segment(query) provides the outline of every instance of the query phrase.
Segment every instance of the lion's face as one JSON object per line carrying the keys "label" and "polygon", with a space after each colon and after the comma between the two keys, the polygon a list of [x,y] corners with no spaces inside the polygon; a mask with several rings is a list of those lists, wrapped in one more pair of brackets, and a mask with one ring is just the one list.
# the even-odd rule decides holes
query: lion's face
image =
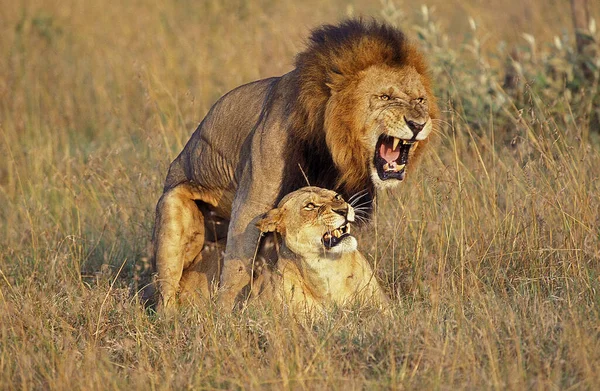
{"label": "lion's face", "polygon": [[357,241],[350,233],[350,224],[354,222],[354,210],[340,195],[333,191],[316,187],[305,187],[289,194],[281,200],[277,208],[269,212],[257,225],[262,232],[273,231],[279,231],[283,236],[287,247],[293,252],[302,256],[337,254],[352,252],[357,249]]}
{"label": "lion's face", "polygon": [[364,72],[364,76],[358,85],[358,91],[365,101],[363,103],[366,108],[364,114],[365,126],[364,143],[370,154],[369,164],[373,181],[376,185],[385,186],[398,183],[404,179],[407,166],[420,141],[426,140],[432,129],[432,121],[429,115],[429,98],[420,76],[413,67],[405,67],[401,69],[392,69],[381,67],[371,67]]}
{"label": "lion's face", "polygon": [[[333,119],[329,124],[329,129],[338,132],[355,131],[354,142],[360,145],[363,160],[368,167],[368,174],[377,188],[385,188],[399,184],[405,177],[406,171],[416,151],[424,145],[433,128],[430,112],[435,110],[435,103],[424,83],[424,78],[411,65],[400,68],[394,68],[384,65],[374,65],[360,72],[355,81],[340,91],[334,91],[327,112]],[[343,116],[352,116],[352,123],[334,122]]]}

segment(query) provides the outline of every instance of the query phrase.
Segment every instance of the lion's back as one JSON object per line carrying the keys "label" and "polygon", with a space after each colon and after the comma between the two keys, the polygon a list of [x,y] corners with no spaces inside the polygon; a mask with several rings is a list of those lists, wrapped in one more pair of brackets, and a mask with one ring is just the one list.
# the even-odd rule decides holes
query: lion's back
{"label": "lion's back", "polygon": [[249,141],[265,110],[269,96],[271,90],[279,78],[273,77],[252,82],[233,89],[218,100],[211,108],[206,116],[197,128],[178,157],[171,164],[165,184],[165,190],[181,183],[191,181],[201,186],[205,185],[214,188],[229,188],[239,175],[240,161],[243,157],[250,154],[243,149],[249,148]]}

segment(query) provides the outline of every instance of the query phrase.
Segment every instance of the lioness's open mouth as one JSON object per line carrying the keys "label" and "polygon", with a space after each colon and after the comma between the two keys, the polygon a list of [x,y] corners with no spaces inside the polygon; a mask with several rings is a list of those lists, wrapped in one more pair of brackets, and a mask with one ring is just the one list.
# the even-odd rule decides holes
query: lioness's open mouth
{"label": "lioness's open mouth", "polygon": [[392,179],[403,180],[405,176],[405,170],[408,162],[410,150],[418,143],[415,141],[404,140],[386,135],[381,135],[378,140],[375,149],[374,164],[380,179],[385,180]]}
{"label": "lioness's open mouth", "polygon": [[343,239],[350,236],[350,223],[346,222],[344,224],[332,231],[329,231],[322,236],[322,242],[326,249],[330,249],[336,246],[341,243]]}

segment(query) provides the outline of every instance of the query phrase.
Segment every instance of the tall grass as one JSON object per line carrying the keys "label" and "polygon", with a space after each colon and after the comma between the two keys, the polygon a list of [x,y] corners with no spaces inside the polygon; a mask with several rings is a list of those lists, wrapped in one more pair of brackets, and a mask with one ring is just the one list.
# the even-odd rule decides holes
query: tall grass
{"label": "tall grass", "polygon": [[[0,7],[0,281],[0,389],[10,389],[369,388],[457,389],[594,388],[600,383],[600,173],[598,80],[584,81],[566,24],[553,27],[538,20],[506,45],[498,41],[516,34],[493,23],[497,8],[479,9],[474,1],[459,4],[474,17],[458,19],[441,1],[437,13],[427,6],[413,13],[407,4],[295,2],[182,1],[175,3],[61,1],[44,0],[26,4],[8,3]],[[377,267],[379,279],[394,301],[391,317],[363,308],[334,312],[323,320],[306,326],[268,309],[251,308],[235,314],[219,314],[212,308],[184,310],[176,320],[164,321],[148,314],[135,296],[149,275],[148,252],[154,209],[168,165],[213,102],[226,91],[246,81],[287,72],[310,26],[360,12],[371,13],[403,27],[427,52],[445,120],[437,125],[435,148],[400,190],[381,195],[371,231],[361,233],[360,246]],[[522,2],[503,2],[517,16]],[[564,21],[565,9],[557,8],[554,20]],[[549,19],[552,11],[531,5]],[[500,38],[491,46],[490,30]],[[586,59],[599,66],[597,55]]]}

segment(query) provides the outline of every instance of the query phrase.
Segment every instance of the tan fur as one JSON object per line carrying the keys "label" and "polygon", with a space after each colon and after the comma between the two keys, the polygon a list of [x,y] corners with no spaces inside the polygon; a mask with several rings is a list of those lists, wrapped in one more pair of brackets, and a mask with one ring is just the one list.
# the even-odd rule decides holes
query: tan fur
{"label": "tan fur", "polygon": [[[315,187],[305,187],[289,194],[277,206],[256,223],[261,232],[275,232],[283,239],[278,248],[278,259],[274,267],[264,271],[257,279],[253,281],[251,295],[257,301],[276,306],[284,306],[300,317],[309,314],[313,315],[334,305],[342,306],[350,302],[358,301],[381,308],[388,307],[388,299],[380,287],[368,262],[357,249],[356,239],[348,235],[339,245],[327,250],[322,241],[323,235],[334,230],[343,225],[351,226],[354,221],[354,209],[333,191]],[[181,280],[181,301],[201,306],[216,291],[221,264],[218,256],[205,257],[199,262],[194,262]],[[306,205],[311,203],[316,206],[308,211]]]}
{"label": "tan fur", "polygon": [[[279,203],[278,207],[267,214],[257,225],[264,232],[275,231],[282,234],[283,241],[279,250],[279,258],[275,271],[264,274],[260,280],[255,282],[253,293],[259,300],[266,301],[271,305],[284,305],[300,316],[316,313],[334,305],[342,306],[356,300],[382,308],[388,307],[388,299],[380,287],[369,264],[364,257],[356,248],[356,240],[351,235],[335,247],[328,249],[322,244],[322,236],[344,224],[351,225],[354,220],[354,212],[352,207],[342,200],[333,191],[315,187],[305,187],[288,195]],[[305,206],[312,202],[316,207],[308,211]]]}
{"label": "tan fur", "polygon": [[[158,203],[154,235],[155,259],[161,308],[174,305],[182,281],[205,257],[201,251],[207,241],[227,241],[221,281],[220,303],[230,308],[237,295],[250,281],[250,265],[260,233],[254,224],[261,215],[272,209],[284,195],[309,183],[313,185],[335,190],[347,198],[358,191],[366,190],[365,204],[369,207],[377,189],[398,186],[402,180],[381,178],[374,163],[377,140],[385,135],[419,142],[410,149],[408,169],[412,166],[426,144],[438,111],[423,57],[398,29],[383,24],[350,20],[336,26],[324,25],[312,33],[307,49],[297,56],[295,69],[282,76],[262,80],[239,87],[222,97],[212,108],[169,169],[163,195]],[[410,130],[407,120],[427,124],[419,134]]]}

